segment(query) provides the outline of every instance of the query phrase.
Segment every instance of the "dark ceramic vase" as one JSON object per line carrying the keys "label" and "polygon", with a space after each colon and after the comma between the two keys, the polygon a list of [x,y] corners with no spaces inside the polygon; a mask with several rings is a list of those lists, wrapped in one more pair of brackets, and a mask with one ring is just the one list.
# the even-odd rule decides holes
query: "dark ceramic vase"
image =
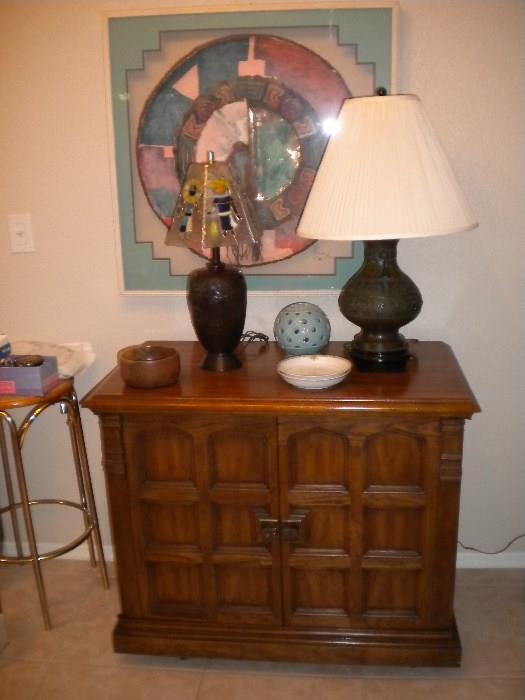
{"label": "dark ceramic vase", "polygon": [[187,298],[192,323],[198,339],[207,353],[200,368],[207,370],[222,372],[240,367],[241,363],[234,353],[235,349],[239,343],[244,329],[247,301],[247,288],[243,274],[237,269],[224,265],[220,260],[220,248],[214,248],[212,258],[205,268],[196,269],[188,275],[187,288]]}

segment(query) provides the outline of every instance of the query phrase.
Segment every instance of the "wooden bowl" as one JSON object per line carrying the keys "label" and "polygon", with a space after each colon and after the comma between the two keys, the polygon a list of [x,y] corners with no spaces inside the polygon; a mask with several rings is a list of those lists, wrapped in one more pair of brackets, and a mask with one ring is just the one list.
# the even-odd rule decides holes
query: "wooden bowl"
{"label": "wooden bowl", "polygon": [[156,388],[174,384],[178,379],[180,371],[180,361],[178,352],[173,348],[152,344],[145,344],[126,347],[119,350],[117,356],[121,377],[126,384],[135,388]]}

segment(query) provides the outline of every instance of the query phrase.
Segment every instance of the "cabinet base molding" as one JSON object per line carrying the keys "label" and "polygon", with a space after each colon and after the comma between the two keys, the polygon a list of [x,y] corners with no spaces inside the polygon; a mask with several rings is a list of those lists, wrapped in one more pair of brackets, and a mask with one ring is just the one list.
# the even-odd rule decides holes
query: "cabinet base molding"
{"label": "cabinet base molding", "polygon": [[113,634],[114,650],[123,653],[252,660],[286,661],[316,663],[396,665],[411,666],[438,666],[455,667],[461,664],[461,645],[455,621],[450,632],[426,631],[361,630],[353,631],[346,630],[325,632],[308,630],[294,631],[285,628],[251,631],[244,627],[235,628],[231,626],[199,629],[194,625],[183,625],[167,624],[155,619],[149,620],[128,619],[120,617]]}

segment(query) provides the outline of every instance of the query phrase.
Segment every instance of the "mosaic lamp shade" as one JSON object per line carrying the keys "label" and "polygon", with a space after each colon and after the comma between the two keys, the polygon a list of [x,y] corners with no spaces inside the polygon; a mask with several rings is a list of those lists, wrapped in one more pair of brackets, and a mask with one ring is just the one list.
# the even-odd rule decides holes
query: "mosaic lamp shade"
{"label": "mosaic lamp shade", "polygon": [[298,236],[317,239],[365,241],[364,264],[344,286],[339,297],[339,307],[344,316],[362,329],[344,351],[353,359],[357,369],[372,371],[402,371],[409,358],[408,345],[398,329],[416,318],[422,306],[422,298],[417,286],[397,267],[397,245],[400,238],[442,235],[472,229],[477,223],[454,175],[446,155],[418,97],[411,95],[382,95],[348,99],[343,104],[298,226]]}
{"label": "mosaic lamp shade", "polygon": [[234,352],[242,336],[246,316],[247,294],[246,282],[241,271],[234,267],[225,265],[220,258],[220,247],[236,248],[246,244],[257,248],[260,237],[249,199],[242,192],[227,163],[215,161],[213,152],[209,152],[207,163],[191,163],[188,167],[177,201],[172,222],[166,237],[166,245],[182,246],[197,250],[211,249],[211,257],[206,267],[195,270],[188,275],[187,286],[187,299],[191,319],[196,335],[206,352],[202,365],[203,369],[222,372],[240,367],[241,363]]}

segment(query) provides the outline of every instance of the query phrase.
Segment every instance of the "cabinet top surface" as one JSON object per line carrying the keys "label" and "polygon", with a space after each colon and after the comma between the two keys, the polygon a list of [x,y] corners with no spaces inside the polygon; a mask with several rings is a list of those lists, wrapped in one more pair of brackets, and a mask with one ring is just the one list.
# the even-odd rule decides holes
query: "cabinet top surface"
{"label": "cabinet top surface", "polygon": [[[410,342],[411,357],[403,373],[369,373],[352,371],[342,383],[332,388],[317,391],[297,389],[287,384],[277,373],[277,363],[285,356],[274,342],[265,347],[255,342],[237,353],[243,364],[240,369],[219,373],[200,370],[200,364],[203,358],[203,350],[197,342],[177,341],[173,343],[180,355],[181,365],[180,378],[176,384],[165,388],[143,390],[127,387],[121,380],[117,367],[85,396],[81,404],[97,414],[180,411],[234,412],[317,413],[346,410],[374,411],[384,413],[426,413],[454,417],[469,417],[480,409],[449,346],[440,342]],[[331,342],[327,350],[328,354],[343,356],[343,342]]]}

